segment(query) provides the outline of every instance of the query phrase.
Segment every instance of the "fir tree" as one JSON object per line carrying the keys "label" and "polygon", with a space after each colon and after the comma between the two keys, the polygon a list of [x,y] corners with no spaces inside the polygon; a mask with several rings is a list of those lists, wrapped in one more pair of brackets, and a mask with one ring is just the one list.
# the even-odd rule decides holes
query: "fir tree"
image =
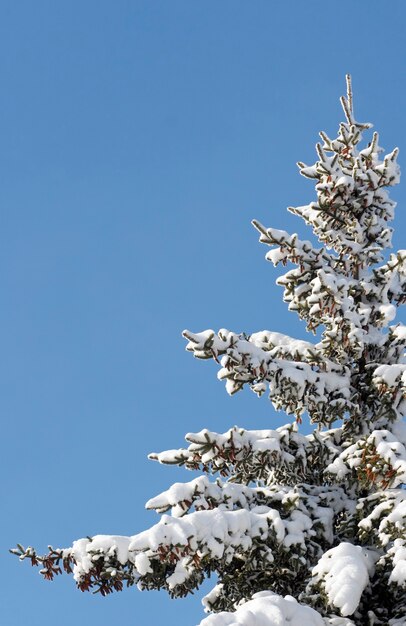
{"label": "fir tree", "polygon": [[[33,548],[19,547],[12,552],[41,566],[42,575],[49,580],[64,569],[73,575],[78,588],[107,594],[135,584],[140,589],[164,589],[177,598],[187,594],[214,572],[219,582],[203,601],[209,616],[202,621],[201,626],[254,625],[404,625],[406,621],[406,455],[405,400],[406,378],[406,326],[394,322],[398,306],[406,299],[406,250],[384,257],[390,246],[395,205],[385,189],[398,183],[397,149],[383,157],[376,132],[367,147],[359,149],[363,133],[372,125],[355,122],[350,80],[347,76],[347,96],[341,99],[346,121],[340,125],[335,140],[320,132],[322,143],[317,144],[318,161],[311,167],[299,162],[300,173],[316,182],[317,200],[308,205],[288,209],[309,224],[323,247],[253,221],[262,242],[272,248],[266,256],[274,265],[291,263],[295,266],[277,280],[284,289],[284,301],[306,322],[309,332],[319,332],[320,341],[316,343],[293,339],[280,333],[264,331],[247,336],[225,330],[194,333],[185,330],[187,349],[200,359],[213,359],[221,365],[218,375],[231,395],[247,385],[258,395],[268,393],[275,408],[293,416],[293,422],[274,430],[246,430],[235,427],[224,433],[203,431],[186,435],[188,447],[150,455],[151,459],[166,464],[174,464],[204,473],[190,482],[176,484],[146,504],[163,516],[155,526],[133,537],[97,536],[80,539],[67,549],[50,549],[48,554],[40,557]],[[305,413],[315,428],[309,436],[300,433],[299,424]]]}

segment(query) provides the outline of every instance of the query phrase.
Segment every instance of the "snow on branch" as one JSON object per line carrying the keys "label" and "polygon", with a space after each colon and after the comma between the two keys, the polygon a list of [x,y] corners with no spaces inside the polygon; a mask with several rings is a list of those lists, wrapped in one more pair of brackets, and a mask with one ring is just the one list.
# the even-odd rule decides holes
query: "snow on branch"
{"label": "snow on branch", "polygon": [[[281,562],[289,563],[289,568],[282,566],[284,577],[289,576],[291,590],[305,584],[306,559],[314,562],[322,555],[322,549],[330,546],[334,537],[335,517],[345,510],[347,500],[344,492],[338,487],[317,487],[309,485],[293,488],[256,488],[228,483],[211,484],[203,477],[190,483],[181,484],[149,501],[148,506],[161,511],[176,507],[179,502],[194,500],[195,511],[180,518],[163,515],[158,523],[147,530],[131,537],[99,535],[78,540],[68,549],[52,549],[46,556],[40,556],[31,547],[24,549],[21,545],[15,552],[23,559],[30,559],[33,565],[42,564],[41,573],[49,580],[62,572],[61,563],[67,573],[72,573],[79,589],[97,591],[104,595],[135,584],[141,589],[164,588],[177,597],[185,595],[201,584],[204,575],[215,569],[222,577],[225,586],[228,574],[236,569],[241,581],[237,587],[226,588],[223,596],[216,599],[220,608],[241,600],[241,593],[250,580],[257,579],[259,585],[266,585],[281,571]],[[316,533],[323,538],[321,543],[313,541]]]}
{"label": "snow on branch", "polygon": [[383,401],[384,401],[394,409],[395,407],[402,416],[405,414],[406,404],[405,400],[406,396],[406,364],[400,363],[384,364],[374,369],[372,382],[376,386]]}
{"label": "snow on branch", "polygon": [[349,616],[353,614],[359,605],[362,593],[369,583],[370,576],[372,576],[377,555],[361,547],[343,541],[337,546],[327,551],[313,569],[313,579],[312,584],[320,588],[322,593],[326,595],[331,608],[338,608],[342,616]]}
{"label": "snow on branch", "polygon": [[[189,331],[183,333],[188,340],[187,350],[192,351],[197,358],[213,358],[218,361],[218,356],[224,355],[221,361],[221,368],[218,374],[219,380],[225,380],[228,393],[234,394],[248,384],[256,394],[262,395],[268,387],[270,399],[277,410],[283,409],[287,414],[295,414],[299,420],[306,410],[314,422],[328,423],[343,416],[352,406],[350,400],[350,378],[345,369],[323,358],[315,347],[311,347],[307,342],[298,342],[287,343],[285,350],[295,355],[297,360],[289,360],[275,356],[280,350],[279,345],[273,350],[272,333],[257,333],[248,338],[222,329],[217,335],[211,329],[195,335]],[[300,360],[307,358],[307,362]]]}
{"label": "snow on branch", "polygon": [[307,516],[312,523],[306,522],[304,527],[309,528],[315,525],[319,525],[319,530],[329,544],[333,539],[334,518],[331,514],[331,507],[334,506],[335,515],[339,515],[348,504],[345,492],[339,487],[333,486],[319,486],[304,484],[292,487],[278,485],[267,487],[254,487],[227,482],[225,483],[218,479],[214,484],[205,475],[187,483],[175,483],[171,488],[148,501],[146,507],[161,513],[171,510],[173,517],[182,517],[193,509],[197,511],[218,508],[222,510],[234,510],[241,509],[258,510],[257,507],[270,507],[279,511],[282,517],[286,533],[283,544],[286,548],[296,544],[305,545],[305,539],[298,530],[297,520]]}
{"label": "snow on branch", "polygon": [[276,266],[280,263],[284,265],[289,262],[299,265],[304,269],[327,266],[336,268],[339,264],[339,259],[331,255],[323,248],[315,249],[310,241],[301,241],[296,234],[290,235],[285,231],[272,228],[266,228],[256,219],[251,222],[260,233],[259,242],[272,246],[277,246],[279,247],[267,253],[266,259],[270,261]]}
{"label": "snow on branch", "polygon": [[377,545],[380,547],[392,546],[397,539],[406,540],[406,529],[405,525],[406,515],[406,490],[402,489],[388,489],[390,490],[379,491],[361,499],[357,505],[357,513],[359,533],[359,537],[363,542]]}
{"label": "snow on branch", "polygon": [[354,277],[358,274],[359,268],[379,262],[382,258],[381,251],[391,245],[391,230],[386,223],[393,219],[396,203],[390,200],[385,188],[399,183],[400,171],[396,161],[398,153],[397,148],[381,160],[380,155],[383,149],[378,146],[378,133],[374,134],[372,142],[364,150],[358,151],[357,146],[361,139],[360,125],[354,123],[340,124],[338,137],[332,141],[325,133],[321,133],[324,145],[316,144],[319,160],[311,167],[299,162],[300,172],[306,177],[316,179],[317,201],[304,206],[288,209],[302,218],[309,224],[320,241],[339,255],[347,255]]}
{"label": "snow on branch", "polygon": [[60,572],[59,563],[62,559],[66,571],[72,572],[78,586],[83,591],[94,589],[106,595],[115,590],[121,590],[124,582],[128,585],[137,584],[140,589],[164,587],[171,593],[181,596],[196,588],[202,581],[203,573],[231,567],[235,558],[240,563],[246,561],[249,569],[264,573],[274,561],[273,550],[297,544],[298,556],[305,551],[306,538],[312,526],[310,518],[299,511],[292,511],[291,518],[283,522],[278,510],[265,506],[255,506],[252,510],[240,509],[231,511],[218,509],[197,511],[179,519],[163,515],[158,524],[145,531],[131,537],[100,535],[81,539],[74,542],[71,548],[60,550],[50,549],[49,555],[40,556],[31,548],[25,549],[20,546],[20,559],[29,558],[34,565],[42,563],[44,567],[41,571],[45,578],[51,579]]}
{"label": "snow on branch", "polygon": [[200,626],[319,626],[323,626],[329,623],[324,620],[318,612],[307,606],[299,603],[291,596],[287,596],[283,597],[271,592],[266,591],[255,594],[252,599],[242,605],[234,612],[222,612],[209,616],[200,623]]}
{"label": "snow on branch", "polygon": [[365,289],[368,294],[373,294],[376,299],[383,303],[390,303],[394,302],[398,304],[402,304],[406,302],[406,250],[400,250],[395,254],[391,254],[388,262],[381,266],[372,270],[372,275],[365,283]]}
{"label": "snow on branch", "polygon": [[326,474],[335,475],[338,480],[348,479],[352,482],[355,476],[361,485],[368,487],[372,485],[377,485],[385,489],[398,486],[406,483],[406,448],[393,433],[387,430],[375,430],[369,435],[360,439],[345,449],[326,469]]}
{"label": "snow on branch", "polygon": [[293,484],[300,482],[311,482],[324,481],[323,472],[327,459],[332,460],[342,450],[334,445],[334,433],[327,434],[316,431],[308,436],[298,432],[297,423],[283,425],[275,430],[245,430],[236,426],[221,434],[204,429],[198,433],[188,433],[185,438],[190,443],[189,447],[150,454],[149,458],[164,464],[184,465],[188,470],[199,470],[214,474],[218,472],[222,476],[243,484],[261,480],[268,484],[276,483]]}

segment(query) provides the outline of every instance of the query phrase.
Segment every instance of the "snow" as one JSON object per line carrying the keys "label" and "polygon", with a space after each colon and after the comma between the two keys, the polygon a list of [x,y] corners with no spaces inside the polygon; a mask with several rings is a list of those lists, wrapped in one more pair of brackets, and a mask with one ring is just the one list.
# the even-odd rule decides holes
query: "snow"
{"label": "snow", "polygon": [[[393,546],[389,552],[389,554],[393,555],[393,563],[394,567],[389,578],[389,582],[397,584],[398,586],[402,586],[406,587],[406,541],[399,538],[394,541]],[[406,518],[403,516],[403,525]]]}
{"label": "snow", "polygon": [[[198,553],[200,557],[207,555],[214,559],[224,558],[229,562],[234,554],[249,550],[254,539],[259,538],[263,540],[273,535],[278,542],[282,542],[287,531],[278,510],[263,506],[254,506],[250,511],[243,509],[231,511],[216,509],[191,513],[186,518],[178,519],[163,515],[158,523],[149,529],[131,537],[124,537],[101,535],[75,541],[70,549],[65,551],[65,556],[69,555],[75,558],[74,572],[76,581],[92,569],[94,563],[102,556],[116,558],[123,565],[128,562],[133,563],[141,577],[150,571],[150,563],[162,546],[168,546],[182,551]],[[185,560],[180,560],[170,583],[171,587],[183,583],[189,575],[189,570],[185,566]],[[272,554],[268,553],[268,560],[272,561]]]}
{"label": "snow", "polygon": [[[282,426],[274,430],[247,430],[236,426],[224,433],[211,432],[205,429],[197,433],[188,433],[185,439],[191,443],[187,449],[170,450],[165,452],[151,454],[150,458],[164,464],[175,464],[184,465],[189,469],[195,470],[199,467],[205,471],[220,472],[231,465],[237,464],[244,473],[244,479],[248,481],[254,476],[250,467],[254,468],[256,463],[266,463],[266,475],[270,478],[278,468],[288,468],[292,471],[297,470],[303,478],[309,469],[307,459],[310,454],[312,459],[317,449],[319,458],[326,457],[330,458],[340,453],[332,440],[335,436],[333,430],[326,434],[317,432],[305,436],[298,432],[297,423]],[[204,461],[208,449],[215,451],[209,463]],[[166,511],[155,502],[151,508]],[[162,507],[167,505],[166,499]],[[178,508],[179,514],[183,513]]]}
{"label": "snow", "polygon": [[209,616],[200,623],[200,626],[303,626],[322,626],[326,623],[316,611],[309,607],[299,603],[290,595],[283,597],[270,592],[261,592],[254,595],[252,599],[241,606],[234,612],[222,612]]}
{"label": "snow", "polygon": [[382,365],[376,368],[374,372],[374,381],[377,386],[385,385],[390,388],[393,388],[401,379],[406,371],[406,364],[392,364],[388,365]]}
{"label": "snow", "polygon": [[325,358],[319,347],[306,342],[299,341],[267,331],[256,333],[249,338],[221,329],[217,334],[211,330],[195,333],[184,331],[184,335],[189,341],[186,348],[200,358],[206,358],[222,356],[218,379],[226,381],[227,392],[232,394],[238,391],[247,383],[256,391],[262,393],[262,387],[258,390],[258,383],[268,383],[270,397],[276,409],[283,409],[289,414],[294,412],[299,416],[307,410],[314,421],[322,421],[324,416],[320,416],[320,407],[326,404],[327,396],[335,401],[328,404],[327,410],[332,413],[331,419],[339,419],[345,410],[351,410],[352,405],[349,399],[351,392],[348,372],[344,367]]}
{"label": "snow", "polygon": [[[329,541],[333,541],[333,508],[338,512],[346,506],[346,500],[342,490],[336,488],[308,486],[303,490],[297,488],[261,488],[222,482],[210,483],[205,476],[163,493],[150,501],[151,506],[166,509],[171,506],[176,509],[178,505],[174,499],[176,494],[193,499],[203,508],[180,518],[162,515],[159,522],[149,529],[131,537],[101,535],[76,541],[70,549],[64,551],[64,557],[74,557],[74,575],[77,582],[92,571],[96,562],[103,558],[105,568],[117,570],[117,560],[123,567],[130,563],[138,580],[154,571],[153,562],[162,562],[162,554],[167,555],[174,568],[165,580],[170,590],[186,583],[194,574],[201,560],[221,561],[226,565],[236,558],[244,561],[254,546],[262,545],[260,561],[263,568],[265,562],[271,565],[274,560],[274,549],[283,550],[301,563],[308,550],[314,551],[315,528]],[[211,508],[209,497],[217,504],[217,508]]]}
{"label": "snow", "polygon": [[144,552],[140,552],[135,555],[134,559],[134,563],[137,570],[141,576],[142,576],[148,573],[152,573],[151,563],[149,558]]}
{"label": "snow", "polygon": [[[396,487],[406,482],[406,447],[399,441],[397,436],[386,430],[375,430],[366,437],[360,439],[355,443],[344,450],[326,469],[326,473],[336,475],[338,479],[342,479],[349,474],[352,469],[360,468],[369,457],[373,457],[375,461],[376,479],[385,482],[387,476],[390,475],[390,486]],[[379,469],[377,463],[379,459],[380,464]]]}
{"label": "snow", "polygon": [[[387,490],[378,491],[365,498],[360,499],[357,508],[361,517],[358,525],[364,537],[369,539],[370,542],[378,544],[383,547],[390,546],[405,529],[406,511],[406,490],[402,489],[385,489]],[[365,512],[369,513],[364,517]]]}
{"label": "snow", "polygon": [[120,564],[124,565],[128,561],[129,553],[130,538],[125,536],[103,535],[96,535],[90,540],[86,538],[74,541],[71,548],[64,551],[65,555],[73,555],[78,564],[74,568],[74,578],[78,582],[84,572],[89,572],[92,567],[94,562],[101,556],[107,555],[116,557]]}
{"label": "snow", "polygon": [[362,594],[369,581],[369,577],[374,573],[374,558],[371,552],[351,543],[341,542],[338,546],[327,551],[312,570],[313,577],[320,583],[328,598],[330,605],[340,610],[341,615],[346,616],[352,615],[358,606]]}

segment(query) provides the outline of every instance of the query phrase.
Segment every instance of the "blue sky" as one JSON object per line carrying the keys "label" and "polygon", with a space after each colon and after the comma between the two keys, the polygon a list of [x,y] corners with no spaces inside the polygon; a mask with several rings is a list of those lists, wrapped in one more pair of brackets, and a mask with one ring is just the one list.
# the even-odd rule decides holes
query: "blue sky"
{"label": "blue sky", "polygon": [[[184,433],[207,427],[221,432],[234,424],[255,428],[280,426],[286,419],[248,391],[229,399],[212,363],[199,363],[184,351],[181,329],[227,328],[250,333],[266,328],[304,337],[304,327],[286,310],[274,281],[278,274],[265,261],[250,219],[294,232],[303,226],[284,208],[314,200],[312,185],[297,174],[296,160],[312,163],[319,129],[333,133],[342,117],[338,100],[345,89],[344,73],[353,73],[356,115],[363,121],[373,121],[385,148],[401,147],[400,165],[406,152],[405,120],[405,2],[354,2],[176,1],[70,1],[0,1],[0,73],[1,327],[2,507],[0,572],[2,625],[39,626],[54,619],[58,626],[111,624],[189,626],[201,621],[199,597],[170,601],[164,593],[130,591],[104,599],[77,592],[70,577],[50,584],[6,553],[17,541],[39,547],[69,545],[76,538],[97,533],[134,534],[157,521],[156,514],[144,512],[144,502],[178,480],[190,480],[194,475],[147,461],[147,453],[182,446]],[[405,189],[402,185],[391,194],[399,203],[394,244],[403,248]]]}

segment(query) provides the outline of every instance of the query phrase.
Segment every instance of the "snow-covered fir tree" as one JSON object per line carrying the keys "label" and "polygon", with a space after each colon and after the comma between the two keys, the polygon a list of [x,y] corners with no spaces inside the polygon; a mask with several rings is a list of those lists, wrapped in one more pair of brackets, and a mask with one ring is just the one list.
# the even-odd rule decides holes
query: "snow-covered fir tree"
{"label": "snow-covered fir tree", "polygon": [[[200,474],[190,482],[175,484],[146,505],[161,514],[160,521],[150,529],[131,537],[101,535],[79,539],[66,549],[51,549],[44,557],[20,545],[14,552],[40,566],[46,580],[65,570],[72,574],[80,591],[97,590],[103,595],[135,584],[140,589],[165,589],[174,597],[184,596],[199,586],[205,577],[215,572],[218,583],[203,601],[208,614],[200,626],[295,626],[406,625],[406,428],[404,423],[406,379],[406,326],[394,322],[398,306],[406,301],[406,250],[385,256],[391,240],[395,203],[389,199],[387,188],[398,183],[397,149],[384,157],[376,132],[364,148],[361,134],[372,126],[355,121],[350,80],[347,76],[347,96],[341,99],[345,117],[334,140],[322,132],[315,165],[298,164],[302,175],[315,181],[317,199],[308,205],[289,209],[311,227],[322,247],[281,230],[265,227],[254,220],[261,242],[271,247],[266,258],[275,265],[294,265],[276,282],[284,288],[284,300],[321,340],[313,343],[266,330],[248,336],[227,331],[185,332],[188,350],[201,359],[213,359],[221,366],[218,375],[231,395],[248,385],[257,395],[268,394],[275,408],[291,416],[291,422],[274,430],[247,430],[235,427],[224,433],[204,431],[186,434],[187,447],[149,455],[156,462],[183,466]],[[301,416],[307,415],[314,426],[312,434],[300,434]]]}

